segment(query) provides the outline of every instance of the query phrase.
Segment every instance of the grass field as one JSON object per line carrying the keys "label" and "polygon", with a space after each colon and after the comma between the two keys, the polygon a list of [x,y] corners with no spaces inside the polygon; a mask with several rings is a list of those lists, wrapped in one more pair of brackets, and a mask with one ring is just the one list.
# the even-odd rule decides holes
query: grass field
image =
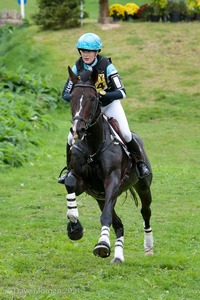
{"label": "grass field", "polygon": [[[108,29],[91,20],[81,28],[56,32],[40,32],[36,26],[28,27],[21,38],[24,48],[24,53],[16,44],[2,57],[8,68],[15,70],[23,63],[34,72],[46,69],[46,73],[52,75],[52,80],[62,88],[67,76],[66,70],[68,65],[72,65],[77,57],[75,47],[78,37],[85,32],[94,31],[102,37],[104,46],[102,53],[112,58],[124,81],[128,97],[123,103],[131,128],[143,138],[153,168],[154,176],[152,191],[153,196],[151,225],[153,229],[155,242],[155,253],[153,257],[145,257],[143,251],[143,232],[140,208],[136,208],[130,197],[124,202],[124,196],[120,196],[117,206],[117,211],[122,219],[125,227],[125,262],[121,265],[111,265],[108,259],[98,259],[92,255],[93,248],[99,238],[100,228],[100,212],[94,200],[84,194],[78,200],[80,219],[85,229],[83,239],[77,242],[70,241],[66,234],[66,208],[64,187],[57,184],[57,177],[65,162],[65,145],[71,118],[68,107],[63,103],[63,109],[50,113],[56,126],[56,130],[38,133],[43,138],[44,146],[38,150],[38,159],[20,168],[0,175],[1,188],[0,193],[1,247],[0,256],[0,300],[16,299],[37,300],[45,299],[62,300],[134,299],[139,300],[200,300],[199,255],[200,246],[199,231],[200,218],[199,214],[200,204],[199,198],[200,182],[199,158],[200,144],[199,134],[200,100],[199,83],[200,27],[198,22],[173,24],[133,23],[120,23],[118,27]],[[31,47],[47,54],[43,62],[33,61],[27,53]],[[114,246],[114,234],[111,229],[111,241]]]}

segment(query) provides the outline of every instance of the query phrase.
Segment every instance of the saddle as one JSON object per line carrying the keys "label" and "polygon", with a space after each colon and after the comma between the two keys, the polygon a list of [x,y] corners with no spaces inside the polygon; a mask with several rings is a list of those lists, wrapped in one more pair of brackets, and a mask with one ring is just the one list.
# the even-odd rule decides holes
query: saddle
{"label": "saddle", "polygon": [[116,132],[118,136],[119,136],[121,140],[124,144],[126,147],[126,142],[120,130],[118,121],[112,117],[107,119],[108,121],[108,122],[114,131],[115,132]]}
{"label": "saddle", "polygon": [[[119,143],[120,143],[126,154],[131,159],[129,163],[122,176],[121,183],[125,183],[129,178],[130,173],[131,171],[132,163],[132,159],[130,156],[130,152],[128,151],[127,144],[123,136],[119,127],[119,124],[117,120],[112,117],[107,119],[110,126],[111,133],[114,137],[115,140]],[[139,174],[137,169],[136,167],[136,173],[138,177],[138,173]]]}
{"label": "saddle", "polygon": [[[130,153],[127,147],[127,143],[124,138],[119,127],[119,124],[117,120],[112,117],[110,118],[108,118],[105,116],[110,126],[111,133],[114,137],[115,140],[121,144],[121,145],[128,157],[130,157],[132,162],[134,161],[137,162],[137,157],[136,159],[135,155],[130,156]],[[139,172],[137,167],[136,168],[136,172],[139,178]],[[128,174],[130,170],[130,165],[128,168]],[[137,164],[135,165],[137,166]]]}

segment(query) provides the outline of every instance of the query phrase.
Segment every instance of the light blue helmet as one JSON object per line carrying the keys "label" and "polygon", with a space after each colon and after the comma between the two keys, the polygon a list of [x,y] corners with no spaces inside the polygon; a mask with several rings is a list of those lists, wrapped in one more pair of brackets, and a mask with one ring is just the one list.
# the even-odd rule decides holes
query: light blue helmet
{"label": "light blue helmet", "polygon": [[93,33],[87,33],[83,35],[79,38],[79,39],[77,43],[77,48],[78,50],[82,49],[87,50],[99,51],[100,53],[102,46],[102,41],[99,36]]}

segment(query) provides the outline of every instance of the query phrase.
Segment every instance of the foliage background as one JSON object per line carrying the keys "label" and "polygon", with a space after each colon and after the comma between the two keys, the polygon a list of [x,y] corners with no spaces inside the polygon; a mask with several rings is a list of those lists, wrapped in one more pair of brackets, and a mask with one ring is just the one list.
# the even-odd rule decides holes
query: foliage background
{"label": "foliage background", "polygon": [[52,29],[56,30],[70,28],[79,27],[80,25],[80,1],[78,0],[59,0],[56,4],[54,0],[38,0],[38,4],[39,12],[35,12],[37,13],[31,15],[31,18],[34,20],[35,24],[39,25],[44,29]]}
{"label": "foliage background", "polygon": [[[98,2],[93,0],[85,0],[84,6],[84,10],[89,14],[89,20],[96,19],[99,17],[99,11]],[[27,2],[25,6],[25,17],[29,19],[31,14],[32,14],[38,11],[37,5],[37,0],[27,0]],[[8,0],[6,1],[6,5],[3,1],[0,3],[0,9],[5,9],[3,8],[12,9],[17,9],[20,13],[20,5],[16,2],[18,1]],[[125,4],[130,1],[123,0],[117,1],[113,0],[109,0],[109,5],[116,3],[121,3],[119,4],[125,5]],[[137,1],[133,3],[136,3],[138,6],[146,2],[143,0],[137,0]]]}
{"label": "foliage background", "polygon": [[[199,170],[200,130],[199,117],[200,107],[199,78],[200,28],[197,22],[175,24],[125,23],[109,27],[98,25],[95,19],[88,19],[82,28],[52,32],[42,32],[35,25],[23,30],[18,39],[0,56],[8,70],[18,73],[18,67],[24,64],[31,74],[50,75],[51,84],[55,84],[61,89],[67,77],[67,66],[72,65],[77,57],[75,46],[80,35],[88,31],[94,31],[102,37],[104,46],[102,53],[112,58],[126,86],[128,97],[123,103],[131,128],[142,136],[153,167],[154,177],[152,188],[153,197],[152,210],[152,225],[155,241],[155,256],[150,258],[143,257],[143,228],[139,209],[136,209],[129,196],[124,204],[124,196],[120,197],[117,206],[117,210],[124,223],[125,229],[125,262],[121,265],[110,265],[109,259],[102,260],[93,256],[92,251],[100,234],[99,210],[94,200],[84,194],[78,200],[80,218],[85,230],[83,239],[78,242],[69,241],[66,235],[66,214],[65,191],[63,186],[57,184],[57,176],[65,161],[65,145],[70,123],[69,107],[63,103],[62,108],[49,112],[56,129],[41,130],[38,136],[42,136],[43,146],[37,148],[39,158],[31,160],[22,168],[16,168],[0,175],[1,188],[0,193],[1,244],[0,259],[0,300],[15,299],[63,299],[88,300],[101,299],[137,299],[142,300],[179,299],[199,300],[199,270],[200,266],[199,255],[199,212],[200,204],[199,200],[200,176]],[[111,229],[111,241],[114,246],[114,234]],[[94,4],[92,0],[91,10]]]}

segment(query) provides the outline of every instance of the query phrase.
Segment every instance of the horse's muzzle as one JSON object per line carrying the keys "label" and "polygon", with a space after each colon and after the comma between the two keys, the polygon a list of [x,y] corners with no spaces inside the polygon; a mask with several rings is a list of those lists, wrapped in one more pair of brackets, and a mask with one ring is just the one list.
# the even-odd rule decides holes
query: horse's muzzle
{"label": "horse's muzzle", "polygon": [[81,129],[77,130],[77,133],[79,140],[83,140],[86,134],[86,129],[84,128],[79,128]]}
{"label": "horse's muzzle", "polygon": [[74,131],[72,132],[74,140],[76,141],[83,140],[85,136],[86,132],[87,131],[83,128],[77,131]]}

